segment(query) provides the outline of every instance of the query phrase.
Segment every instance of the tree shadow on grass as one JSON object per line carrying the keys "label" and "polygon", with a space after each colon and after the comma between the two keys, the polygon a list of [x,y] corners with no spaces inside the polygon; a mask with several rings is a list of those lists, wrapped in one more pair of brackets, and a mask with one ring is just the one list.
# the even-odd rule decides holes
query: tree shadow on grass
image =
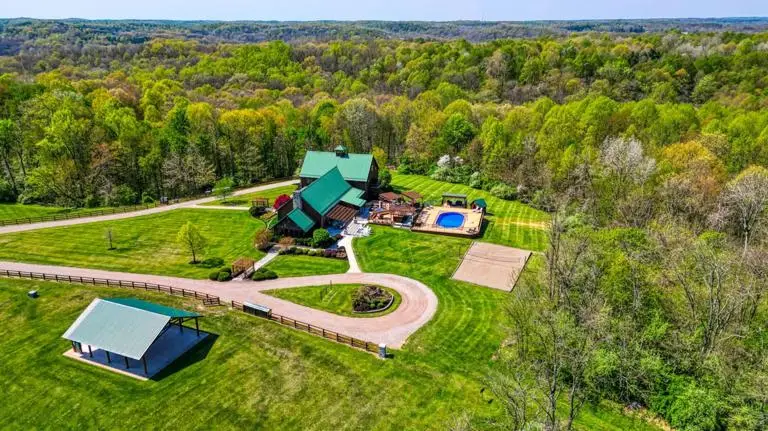
{"label": "tree shadow on grass", "polygon": [[150,378],[154,381],[159,381],[183,369],[203,360],[205,360],[213,347],[219,336],[218,334],[208,333],[207,337],[189,350],[183,354],[166,367]]}

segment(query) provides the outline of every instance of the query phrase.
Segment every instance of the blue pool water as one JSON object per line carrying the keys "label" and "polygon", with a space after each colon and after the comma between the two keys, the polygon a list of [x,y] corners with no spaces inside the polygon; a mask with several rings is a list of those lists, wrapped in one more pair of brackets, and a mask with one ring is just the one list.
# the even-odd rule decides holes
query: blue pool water
{"label": "blue pool water", "polygon": [[437,225],[444,228],[457,228],[462,226],[465,217],[463,214],[455,212],[445,212],[438,215],[436,222]]}

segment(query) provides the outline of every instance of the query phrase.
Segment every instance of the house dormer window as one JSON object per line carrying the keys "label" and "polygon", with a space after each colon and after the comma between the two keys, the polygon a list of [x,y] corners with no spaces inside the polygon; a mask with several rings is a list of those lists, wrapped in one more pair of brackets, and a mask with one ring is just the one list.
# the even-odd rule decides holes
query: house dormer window
{"label": "house dormer window", "polygon": [[347,148],[343,145],[338,145],[334,150],[337,157],[348,157],[348,152]]}

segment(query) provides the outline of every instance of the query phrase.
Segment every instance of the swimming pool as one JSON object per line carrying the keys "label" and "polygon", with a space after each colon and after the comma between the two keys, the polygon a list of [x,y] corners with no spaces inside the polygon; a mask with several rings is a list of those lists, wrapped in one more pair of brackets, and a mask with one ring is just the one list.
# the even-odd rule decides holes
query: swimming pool
{"label": "swimming pool", "polygon": [[437,225],[443,228],[457,228],[462,226],[464,222],[465,217],[463,214],[456,212],[444,212],[439,214],[436,220]]}

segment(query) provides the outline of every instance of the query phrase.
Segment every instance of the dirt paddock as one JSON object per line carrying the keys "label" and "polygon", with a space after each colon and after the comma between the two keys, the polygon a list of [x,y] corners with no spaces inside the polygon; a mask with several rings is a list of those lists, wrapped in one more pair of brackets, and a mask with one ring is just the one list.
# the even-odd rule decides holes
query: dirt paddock
{"label": "dirt paddock", "polygon": [[464,281],[479,285],[507,291],[511,291],[531,254],[529,251],[487,243],[474,242],[466,254],[452,278],[458,280]]}

